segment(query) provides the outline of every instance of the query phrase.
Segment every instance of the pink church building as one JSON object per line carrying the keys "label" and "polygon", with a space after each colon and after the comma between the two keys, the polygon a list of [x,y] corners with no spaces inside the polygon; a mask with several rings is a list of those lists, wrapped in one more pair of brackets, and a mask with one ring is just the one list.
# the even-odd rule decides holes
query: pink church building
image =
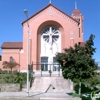
{"label": "pink church building", "polygon": [[[49,4],[38,12],[30,17],[26,20],[22,22],[23,30],[23,41],[21,42],[4,42],[1,47],[2,51],[2,59],[0,62],[0,67],[2,70],[2,63],[5,61],[10,61],[8,60],[12,57],[16,62],[20,64],[17,68],[17,70],[19,70],[22,72],[26,72],[27,68],[27,60],[29,61],[28,62],[30,65],[35,64],[40,64],[44,63],[49,64],[57,63],[56,60],[56,53],[59,52],[63,52],[64,47],[65,48],[69,48],[71,46],[73,47],[75,43],[82,45],[84,41],[83,36],[84,38],[83,29],[83,20],[84,18],[80,11],[76,8],[72,11],[72,15],[71,16],[62,11],[58,8],[51,4]],[[40,70],[40,66],[36,65],[33,68],[34,71]],[[46,66],[47,68],[45,69],[49,70],[48,66]],[[28,60],[27,58],[27,54],[28,56]],[[28,26],[29,24],[29,28]]]}

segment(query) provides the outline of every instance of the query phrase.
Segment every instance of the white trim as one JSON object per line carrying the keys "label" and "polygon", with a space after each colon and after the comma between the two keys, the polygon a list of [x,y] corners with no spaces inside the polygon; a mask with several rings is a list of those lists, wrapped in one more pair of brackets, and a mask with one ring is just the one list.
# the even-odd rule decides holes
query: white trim
{"label": "white trim", "polygon": [[23,48],[21,51],[20,49],[20,53],[24,53],[24,52]]}
{"label": "white trim", "polygon": [[20,70],[20,72],[27,72],[27,70]]}
{"label": "white trim", "polygon": [[30,36],[29,40],[33,39],[31,38]]}
{"label": "white trim", "polygon": [[70,38],[72,40],[75,38]]}

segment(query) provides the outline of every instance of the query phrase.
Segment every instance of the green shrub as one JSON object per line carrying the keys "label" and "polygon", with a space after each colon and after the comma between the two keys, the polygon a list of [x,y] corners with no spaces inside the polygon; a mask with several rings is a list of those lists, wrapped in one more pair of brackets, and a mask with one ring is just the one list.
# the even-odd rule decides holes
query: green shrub
{"label": "green shrub", "polygon": [[80,97],[79,94],[75,93],[73,93],[72,96],[75,97]]}
{"label": "green shrub", "polygon": [[1,75],[2,71],[0,68],[0,73]]}
{"label": "green shrub", "polygon": [[18,73],[9,74],[11,73],[1,74],[0,75],[0,83],[17,83],[24,82],[25,83],[27,78],[27,74],[26,73],[22,73],[16,72]]}
{"label": "green shrub", "polygon": [[[18,72],[8,73],[4,71],[0,74],[0,84],[11,83],[15,83],[16,85],[16,83],[20,84],[20,90],[22,90],[23,83],[24,84],[26,84],[27,78],[27,73],[23,72],[25,73]],[[30,82],[30,86],[31,88],[34,78],[33,80],[33,75],[31,75],[30,79],[29,77]]]}

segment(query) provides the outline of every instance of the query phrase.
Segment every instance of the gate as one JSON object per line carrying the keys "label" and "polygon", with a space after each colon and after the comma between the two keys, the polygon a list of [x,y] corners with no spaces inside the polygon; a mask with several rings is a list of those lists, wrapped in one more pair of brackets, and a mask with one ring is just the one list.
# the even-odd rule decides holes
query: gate
{"label": "gate", "polygon": [[[39,71],[38,69],[35,73],[42,77],[43,76],[51,76],[49,77],[54,76],[60,76],[61,74],[61,68],[60,64],[51,64],[43,63],[41,64],[33,64],[33,67],[38,67]],[[38,72],[38,73],[37,74],[37,72]]]}

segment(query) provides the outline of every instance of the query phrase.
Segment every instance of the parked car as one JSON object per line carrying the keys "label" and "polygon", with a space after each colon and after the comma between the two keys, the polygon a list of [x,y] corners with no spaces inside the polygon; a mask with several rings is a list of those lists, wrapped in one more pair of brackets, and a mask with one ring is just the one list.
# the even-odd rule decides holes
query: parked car
{"label": "parked car", "polygon": [[86,93],[81,95],[82,100],[94,100],[92,99],[96,100],[100,100],[100,90],[96,91],[94,91],[90,93]]}

